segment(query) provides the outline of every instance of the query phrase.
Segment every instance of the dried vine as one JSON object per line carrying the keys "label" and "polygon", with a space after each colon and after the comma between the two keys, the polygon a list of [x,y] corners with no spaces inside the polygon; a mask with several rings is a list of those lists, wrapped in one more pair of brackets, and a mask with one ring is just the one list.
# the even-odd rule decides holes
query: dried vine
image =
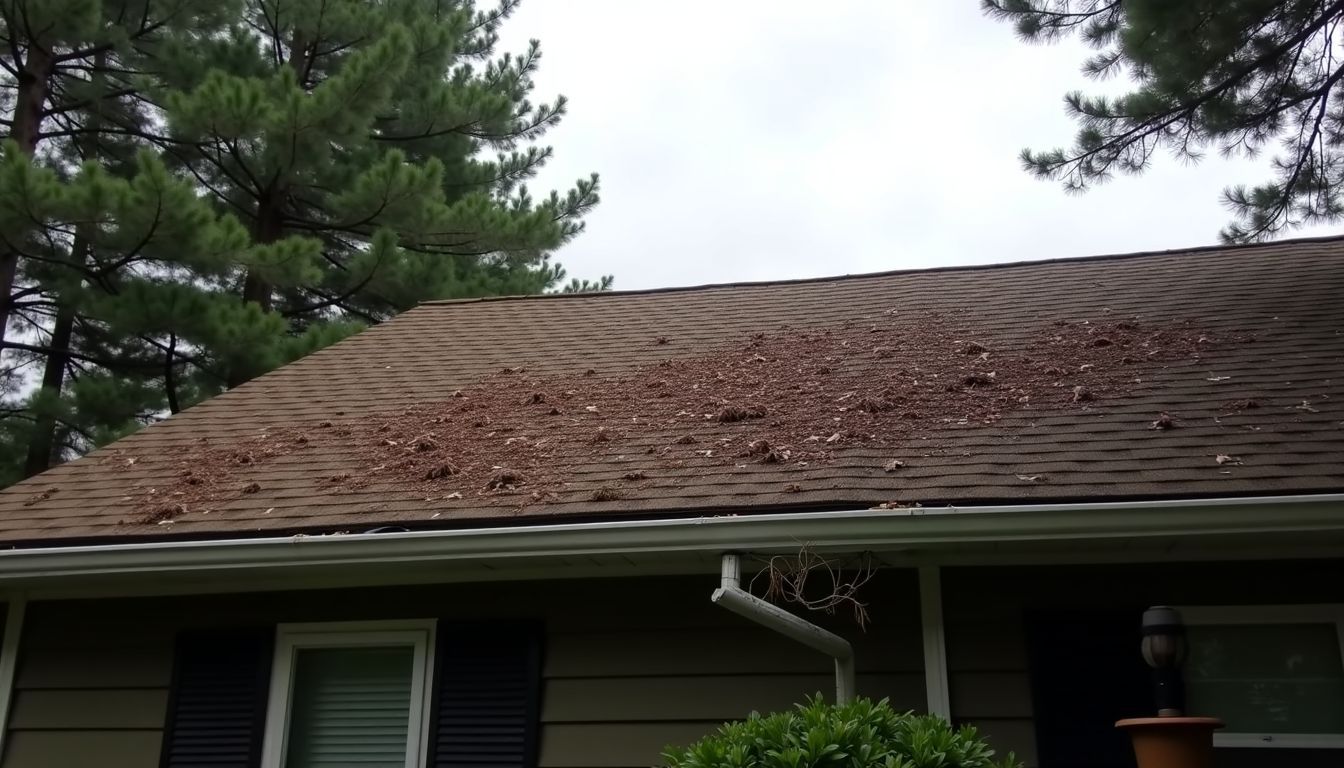
{"label": "dried vine", "polygon": [[772,602],[798,605],[810,611],[822,611],[833,615],[839,607],[848,606],[853,612],[854,622],[865,629],[869,620],[868,605],[857,597],[860,590],[877,573],[872,554],[867,552],[842,558],[828,559],[804,544],[796,554],[757,558],[763,567],[751,579],[750,588],[755,593],[758,580],[765,580],[764,597]]}

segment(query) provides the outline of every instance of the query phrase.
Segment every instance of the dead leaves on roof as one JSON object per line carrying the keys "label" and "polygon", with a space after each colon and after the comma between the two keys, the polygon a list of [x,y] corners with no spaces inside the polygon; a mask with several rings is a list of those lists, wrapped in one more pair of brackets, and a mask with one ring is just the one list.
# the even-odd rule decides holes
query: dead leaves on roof
{"label": "dead leaves on roof", "polygon": [[33,495],[23,502],[23,506],[31,506],[45,500],[49,499],[60,490],[59,488],[52,486],[44,489],[38,493]]}
{"label": "dead leaves on roof", "polygon": [[605,502],[619,500],[622,496],[620,490],[611,486],[602,486],[592,491],[589,498],[595,502]]}
{"label": "dead leaves on roof", "polygon": [[[840,450],[897,448],[947,429],[980,428],[998,424],[1008,415],[1095,406],[1135,388],[1135,365],[1195,357],[1210,343],[1207,336],[1190,330],[1144,329],[1132,324],[1065,323],[1044,330],[1038,339],[1016,349],[991,347],[991,334],[951,326],[940,317],[890,315],[878,323],[752,334],[751,339],[621,372],[598,375],[595,369],[541,376],[512,365],[439,401],[421,403],[378,416],[276,427],[258,437],[225,446],[203,445],[176,460],[197,473],[176,478],[163,494],[191,507],[214,505],[251,492],[256,469],[292,453],[317,452],[327,460],[336,455],[349,469],[314,482],[326,493],[375,485],[420,496],[463,495],[463,504],[530,504],[561,500],[611,501],[625,494],[619,481],[645,480],[652,468],[664,482],[688,486],[715,467],[793,472],[829,464]],[[642,467],[620,474],[619,463],[626,455],[640,455]],[[1177,426],[1172,416],[1161,414],[1151,428],[1163,430]],[[881,468],[895,474],[905,463],[891,458]],[[801,492],[807,480],[784,483],[785,492]],[[1042,482],[1042,475],[1024,475],[1021,482]],[[141,504],[150,509],[157,500],[146,495]]]}
{"label": "dead leaves on roof", "polygon": [[1170,430],[1179,426],[1177,419],[1167,412],[1161,412],[1154,421],[1150,423],[1149,429],[1153,430],[1164,431]]}
{"label": "dead leaves on roof", "polygon": [[460,470],[451,462],[443,462],[433,465],[425,474],[425,479],[430,480],[438,480],[455,476],[459,474]]}
{"label": "dead leaves on roof", "polygon": [[715,419],[718,423],[725,424],[763,418],[766,414],[765,409],[757,406],[744,407],[729,405],[725,405],[717,414]]}

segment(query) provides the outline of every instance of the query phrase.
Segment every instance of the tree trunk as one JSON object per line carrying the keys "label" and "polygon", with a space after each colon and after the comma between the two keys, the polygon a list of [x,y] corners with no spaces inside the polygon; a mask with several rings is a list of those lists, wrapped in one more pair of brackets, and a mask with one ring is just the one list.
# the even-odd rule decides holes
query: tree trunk
{"label": "tree trunk", "polygon": [[18,77],[18,90],[15,104],[11,137],[17,142],[24,153],[32,156],[39,141],[43,106],[49,89],[49,81],[53,71],[53,61],[50,53],[34,45],[29,47],[27,59],[23,64]]}
{"label": "tree trunk", "polygon": [[[49,90],[53,64],[51,54],[37,46],[29,46],[27,60],[20,65],[11,136],[26,155],[33,156],[39,140],[43,106]],[[0,345],[4,342],[9,318],[12,308],[12,293],[17,271],[19,254],[7,250],[0,254]]]}
{"label": "tree trunk", "polygon": [[[58,311],[52,331],[41,388],[42,392],[59,396],[63,387],[66,368],[71,359],[69,353],[76,313],[67,302]],[[52,467],[55,456],[55,437],[57,429],[57,419],[52,415],[38,415],[34,432],[30,440],[25,468],[25,477],[30,477]]]}
{"label": "tree trunk", "polygon": [[[282,207],[286,194],[285,183],[277,181],[259,194],[256,220],[253,234],[255,243],[266,244],[277,242],[284,234]],[[243,279],[242,296],[244,302],[256,303],[264,311],[270,312],[273,308],[274,286],[254,270],[249,270]],[[292,69],[301,86],[306,87],[306,73],[310,59],[309,43],[302,33],[295,31],[290,46],[290,54],[285,64]],[[248,381],[251,377],[247,371],[231,370],[227,377],[226,386],[231,389]]]}
{"label": "tree trunk", "polygon": [[[75,306],[69,297],[63,297],[58,290],[54,298],[58,308],[51,334],[41,387],[41,392],[52,402],[58,402],[63,390],[67,366],[70,362],[76,312]],[[57,463],[56,449],[57,419],[52,415],[38,415],[33,434],[30,438],[24,476],[29,477],[44,471]],[[90,244],[87,230],[83,224],[77,224],[69,253],[69,264],[75,267],[82,267],[87,260]],[[77,142],[86,158],[97,156],[99,144],[97,133]],[[93,82],[96,88],[101,89],[104,81],[101,71],[105,65],[105,54],[100,53],[95,56]],[[96,131],[101,128],[101,101],[97,101],[88,119],[88,127]],[[41,110],[42,101],[38,100],[35,108]],[[33,60],[34,53],[29,54],[29,63]]]}
{"label": "tree trunk", "polygon": [[[280,208],[284,195],[283,190],[274,188],[262,194],[258,200],[257,216],[253,233],[255,243],[268,244],[279,241],[283,236],[283,218]],[[273,295],[274,287],[255,271],[249,270],[244,280],[243,291],[243,301],[256,303],[265,311],[270,311],[273,307]]]}
{"label": "tree trunk", "polygon": [[[266,244],[277,242],[283,235],[283,220],[279,201],[283,199],[283,190],[271,189],[260,196],[258,203],[257,216],[253,234],[255,243]],[[242,300],[257,304],[264,312],[272,311],[274,286],[255,270],[249,270],[245,276],[242,291]],[[229,372],[226,383],[227,387],[231,389],[243,384],[251,378],[250,372],[234,369]]]}
{"label": "tree trunk", "polygon": [[177,340],[175,333],[170,333],[168,347],[165,353],[164,378],[166,398],[170,414],[174,415],[180,412],[180,407],[177,390],[174,354]]}

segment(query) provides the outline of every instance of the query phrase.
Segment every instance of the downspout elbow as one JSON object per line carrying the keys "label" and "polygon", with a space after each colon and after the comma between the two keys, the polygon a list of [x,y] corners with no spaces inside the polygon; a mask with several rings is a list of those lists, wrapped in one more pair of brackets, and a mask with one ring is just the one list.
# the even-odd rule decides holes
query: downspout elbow
{"label": "downspout elbow", "polygon": [[847,640],[751,594],[741,588],[740,560],[738,555],[729,553],[723,556],[720,587],[711,595],[712,602],[765,627],[834,658],[836,685],[836,703],[846,703],[855,696],[855,666],[852,646]]}

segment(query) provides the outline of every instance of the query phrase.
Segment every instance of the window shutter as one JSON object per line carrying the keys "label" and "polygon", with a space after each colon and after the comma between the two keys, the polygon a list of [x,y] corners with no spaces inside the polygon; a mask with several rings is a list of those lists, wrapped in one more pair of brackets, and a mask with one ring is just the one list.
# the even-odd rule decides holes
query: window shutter
{"label": "window shutter", "polygon": [[435,679],[428,767],[433,768],[535,768],[539,729],[543,627],[534,623],[467,623],[439,622],[435,666]]}
{"label": "window shutter", "polygon": [[173,677],[160,768],[255,768],[260,761],[275,630],[268,629],[188,632],[180,635],[176,646]]}

